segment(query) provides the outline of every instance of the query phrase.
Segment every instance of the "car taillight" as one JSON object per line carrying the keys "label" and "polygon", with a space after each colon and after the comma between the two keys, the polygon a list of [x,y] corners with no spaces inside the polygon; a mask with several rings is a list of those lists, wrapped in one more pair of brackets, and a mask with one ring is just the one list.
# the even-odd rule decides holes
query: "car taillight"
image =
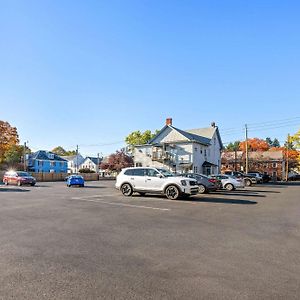
{"label": "car taillight", "polygon": [[209,182],[214,183],[217,181],[214,179],[209,179]]}

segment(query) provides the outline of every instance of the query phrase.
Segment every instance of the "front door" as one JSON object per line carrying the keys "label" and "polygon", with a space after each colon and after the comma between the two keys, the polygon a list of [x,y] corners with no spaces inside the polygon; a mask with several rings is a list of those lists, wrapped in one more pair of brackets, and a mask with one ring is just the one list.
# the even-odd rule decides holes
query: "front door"
{"label": "front door", "polygon": [[148,190],[161,191],[164,182],[164,178],[158,177],[160,174],[157,170],[153,169],[147,169],[146,172],[146,190]]}
{"label": "front door", "polygon": [[134,169],[134,171],[131,182],[134,187],[134,189],[139,190],[145,190],[146,188],[146,180],[145,173],[146,169],[142,168],[136,168],[138,169]]}

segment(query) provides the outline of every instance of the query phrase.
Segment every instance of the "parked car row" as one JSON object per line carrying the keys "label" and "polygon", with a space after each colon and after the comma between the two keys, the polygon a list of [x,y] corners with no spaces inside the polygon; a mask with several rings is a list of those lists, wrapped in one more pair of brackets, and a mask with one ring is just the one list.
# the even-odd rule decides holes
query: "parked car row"
{"label": "parked car row", "polygon": [[[6,185],[16,185],[20,186],[25,185],[29,185],[34,186],[36,183],[36,179],[27,172],[23,171],[6,171],[3,177],[3,183]],[[84,179],[82,176],[78,175],[74,174],[76,175],[71,175],[65,178],[68,187],[69,187],[77,185],[76,186],[84,187]]]}
{"label": "parked car row", "polygon": [[135,167],[131,168],[127,168],[123,169],[116,179],[116,183],[115,187],[121,191],[124,196],[131,196],[135,191],[141,195],[148,193],[152,194],[157,193],[166,195],[167,198],[174,200],[182,196],[190,196],[198,193],[202,194],[212,192],[220,189],[224,189],[231,191],[245,187],[245,182],[244,178],[237,178],[230,175],[222,174],[207,176],[200,174],[189,173],[179,174],[173,174],[166,170],[160,168],[142,167]]}

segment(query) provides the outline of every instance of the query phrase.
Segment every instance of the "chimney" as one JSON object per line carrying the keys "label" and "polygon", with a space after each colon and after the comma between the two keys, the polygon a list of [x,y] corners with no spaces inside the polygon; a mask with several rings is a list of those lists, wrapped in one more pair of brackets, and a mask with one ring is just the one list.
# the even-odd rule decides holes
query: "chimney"
{"label": "chimney", "polygon": [[167,118],[166,121],[166,125],[172,125],[172,118]]}
{"label": "chimney", "polygon": [[216,127],[216,123],[214,122],[212,122],[211,125],[211,127],[215,128]]}

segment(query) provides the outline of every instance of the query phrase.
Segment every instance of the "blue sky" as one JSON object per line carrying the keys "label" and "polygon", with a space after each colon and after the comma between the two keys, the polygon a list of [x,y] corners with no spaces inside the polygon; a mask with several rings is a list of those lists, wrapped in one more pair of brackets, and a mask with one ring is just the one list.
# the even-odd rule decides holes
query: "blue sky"
{"label": "blue sky", "polygon": [[8,121],[18,129],[22,143],[25,139],[33,149],[51,149],[59,144],[71,150],[79,143],[82,154],[94,155],[98,152],[107,154],[122,146],[122,139],[133,130],[157,129],[163,127],[166,117],[172,117],[174,126],[184,129],[208,126],[214,120],[219,127],[224,142],[242,138],[244,123],[253,124],[249,136],[278,138],[284,140],[288,132],[293,133],[300,128],[300,21],[299,16],[300,4],[296,1],[167,1],[91,1],[29,1],[0,0],[0,119]]}

